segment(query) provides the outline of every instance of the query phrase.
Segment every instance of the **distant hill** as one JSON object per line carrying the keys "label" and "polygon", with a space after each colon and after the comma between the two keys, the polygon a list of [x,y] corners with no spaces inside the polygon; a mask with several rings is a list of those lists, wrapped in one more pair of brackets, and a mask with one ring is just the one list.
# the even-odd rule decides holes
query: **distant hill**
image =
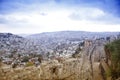
{"label": "distant hill", "polygon": [[29,53],[27,54],[32,53],[45,53],[49,51],[50,50],[56,49],[57,47],[63,49],[70,47],[74,46],[73,45],[72,42],[76,42],[74,43],[77,44],[81,41],[85,40],[86,39],[90,39],[92,40],[103,37],[104,38],[106,38],[108,36],[115,36],[120,32],[93,32],[77,31],[60,31],[56,32],[48,32],[37,34],[29,35],[25,36],[21,36],[23,37],[14,34],[8,33],[0,33],[0,51],[3,51],[5,53],[10,53],[15,50],[17,50],[18,53],[26,53],[24,54]]}
{"label": "distant hill", "polygon": [[27,37],[36,38],[47,38],[47,37],[51,38],[49,37],[54,38],[66,38],[64,39],[69,38],[81,38],[79,39],[83,38],[88,37],[86,38],[100,37],[104,37],[118,34],[120,32],[92,32],[78,31],[60,31],[56,32],[48,32],[37,34],[35,34],[27,36]]}
{"label": "distant hill", "polygon": [[88,39],[93,39],[91,40],[99,38],[105,38],[109,36],[114,36],[118,35],[119,32],[92,32],[78,31],[60,31],[56,32],[47,32],[38,34],[34,34],[32,35],[26,36],[26,38],[34,40],[36,43],[45,44],[50,43],[54,43],[65,42],[66,44],[66,41],[78,41]]}
{"label": "distant hill", "polygon": [[22,37],[14,34],[8,33],[0,33],[0,44],[1,46],[0,47],[7,45],[6,47],[13,45],[18,45],[18,44],[23,42],[23,41],[26,39]]}
{"label": "distant hill", "polygon": [[23,41],[26,39],[20,36],[9,33],[0,33],[0,54],[4,53],[5,55],[5,53],[8,54],[12,52],[16,49],[20,48],[20,46],[23,42]]}
{"label": "distant hill", "polygon": [[11,38],[9,37],[14,38],[23,38],[21,36],[15,35],[11,33],[0,33],[0,39],[7,38]]}
{"label": "distant hill", "polygon": [[33,46],[35,45],[31,43],[33,42],[29,40],[20,36],[14,34],[8,33],[0,33],[0,54],[7,55],[5,54],[10,54],[14,52],[18,53],[19,54],[26,53],[24,54],[29,53],[31,53],[29,52],[35,48]]}

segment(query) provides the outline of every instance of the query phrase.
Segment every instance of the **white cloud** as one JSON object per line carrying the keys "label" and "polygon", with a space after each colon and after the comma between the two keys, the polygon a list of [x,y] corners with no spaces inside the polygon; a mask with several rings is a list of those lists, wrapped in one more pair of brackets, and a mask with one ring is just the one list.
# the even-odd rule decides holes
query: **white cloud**
{"label": "white cloud", "polygon": [[[1,23],[0,26],[0,32],[4,32],[21,33],[33,33],[48,32],[53,31],[70,30],[74,30],[95,31],[120,31],[120,27],[119,29],[120,24],[115,24],[117,23],[110,25],[112,24],[110,24],[106,22],[110,19],[108,18],[112,19],[110,21],[111,23],[114,19],[115,20],[114,22],[118,21],[119,23],[119,19],[117,19],[111,15],[110,15],[102,10],[97,8],[89,7],[72,8],[68,8],[68,7],[63,9],[58,6],[57,7],[57,8],[52,9],[48,7],[47,8],[45,4],[44,6],[38,6],[38,8],[34,10],[34,9],[26,11],[22,12],[24,11],[18,12],[14,12],[10,14],[0,15],[0,18],[5,19],[6,23]],[[53,5],[48,5],[51,7],[53,7]],[[79,20],[76,20],[77,19]]]}
{"label": "white cloud", "polygon": [[96,8],[90,7],[92,8],[88,7],[83,7],[79,8],[79,9],[74,11],[70,16],[70,18],[80,20],[84,19],[82,20],[90,20],[88,19],[92,20],[90,19],[96,19],[106,16],[106,14],[103,10]]}

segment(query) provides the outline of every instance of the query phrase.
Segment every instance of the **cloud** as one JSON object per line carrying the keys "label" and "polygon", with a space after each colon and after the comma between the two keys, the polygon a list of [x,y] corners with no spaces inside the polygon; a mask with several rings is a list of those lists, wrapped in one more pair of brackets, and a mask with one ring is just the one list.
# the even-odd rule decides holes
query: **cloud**
{"label": "cloud", "polygon": [[[25,12],[17,13],[7,14],[3,16],[2,17],[8,21],[5,22],[7,22],[6,24],[2,23],[5,26],[1,25],[0,27],[2,30],[0,31],[6,31],[14,33],[32,33],[49,32],[54,31],[71,30],[76,30],[93,31],[115,31],[120,30],[119,26],[120,24],[117,24],[115,23],[112,25],[108,23],[107,22],[107,18],[105,21],[104,18],[107,14],[96,8],[91,8],[90,7],[90,11],[92,10],[94,11],[89,14],[85,14],[86,11],[87,10],[88,12],[89,8],[86,9],[82,8],[81,9],[85,10],[85,11],[80,10],[81,12],[75,10],[69,9],[65,9],[51,10],[44,12],[42,12],[34,11],[30,13]],[[70,16],[73,13],[77,13],[79,16],[75,17],[75,19],[71,19]],[[114,17],[110,19],[112,23],[113,19],[116,20]],[[101,18],[102,19],[101,22],[97,19]],[[80,17],[80,19],[76,20],[77,17],[79,18]],[[102,20],[104,20],[103,23],[102,22],[101,24]],[[47,14],[48,15],[43,15],[43,14]]]}
{"label": "cloud", "polygon": [[69,15],[69,18],[73,20],[80,20],[78,21],[82,20],[91,21],[98,23],[109,24],[120,24],[120,19],[112,14],[105,11],[101,9],[92,7],[91,8],[89,7],[82,7],[80,8],[76,11],[75,11]]}
{"label": "cloud", "polygon": [[104,11],[97,8],[92,8],[94,7],[89,8],[91,7],[82,7],[80,8],[76,11],[72,13],[69,17],[72,19],[79,20],[86,19],[90,20],[89,19],[91,20],[100,18],[106,15]]}
{"label": "cloud", "polygon": [[[23,0],[14,0],[8,1],[10,0],[4,0],[9,2],[2,2],[0,6],[1,11],[0,12],[0,32],[4,32],[21,33],[33,33],[48,32],[52,31],[71,30],[75,30],[94,31],[115,31],[120,30],[119,25],[120,27],[120,19],[118,16],[114,15],[116,13],[111,13],[111,11],[102,8],[106,6],[104,2],[106,1],[106,2],[108,6],[108,1],[106,0],[99,1],[97,0],[92,0],[92,2],[91,2],[88,0],[47,0],[34,0],[36,1],[30,0],[31,1]],[[7,4],[6,6],[4,5]],[[91,3],[88,3],[89,2]]]}
{"label": "cloud", "polygon": [[118,0],[0,0],[0,11],[1,9],[0,13],[4,13],[3,14],[16,11],[17,13],[19,10],[24,11],[33,10],[37,8],[44,7],[46,6],[46,8],[55,8],[59,6],[60,7],[64,6],[64,7],[68,6],[66,7],[76,7],[74,6],[79,7],[83,6],[94,7],[99,8],[105,10],[105,11],[113,14],[118,17],[120,17],[120,7],[119,9],[120,5],[120,1]]}

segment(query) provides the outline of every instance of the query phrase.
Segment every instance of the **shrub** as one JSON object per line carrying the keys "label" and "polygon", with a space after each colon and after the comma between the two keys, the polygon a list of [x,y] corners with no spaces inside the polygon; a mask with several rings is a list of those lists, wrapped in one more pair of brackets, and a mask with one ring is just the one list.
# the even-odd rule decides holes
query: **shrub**
{"label": "shrub", "polygon": [[32,62],[27,62],[26,65],[26,67],[33,66],[35,64]]}
{"label": "shrub", "polygon": [[111,74],[113,79],[115,79],[119,77],[120,77],[120,40],[115,40],[114,42],[110,43],[105,46],[105,50],[107,50],[107,52],[105,53],[110,54],[106,56],[110,56],[108,57],[111,61]]}
{"label": "shrub", "polygon": [[29,57],[28,56],[24,56],[22,60],[22,62],[28,62],[29,61]]}

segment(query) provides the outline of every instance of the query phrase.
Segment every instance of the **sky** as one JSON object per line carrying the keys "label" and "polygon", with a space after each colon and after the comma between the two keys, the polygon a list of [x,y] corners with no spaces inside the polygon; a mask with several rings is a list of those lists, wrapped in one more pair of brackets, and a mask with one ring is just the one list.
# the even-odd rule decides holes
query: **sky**
{"label": "sky", "polygon": [[83,31],[100,32],[109,31],[111,32],[120,31],[120,0],[0,0],[0,32],[8,32],[18,34],[28,34],[45,32],[62,31]]}

